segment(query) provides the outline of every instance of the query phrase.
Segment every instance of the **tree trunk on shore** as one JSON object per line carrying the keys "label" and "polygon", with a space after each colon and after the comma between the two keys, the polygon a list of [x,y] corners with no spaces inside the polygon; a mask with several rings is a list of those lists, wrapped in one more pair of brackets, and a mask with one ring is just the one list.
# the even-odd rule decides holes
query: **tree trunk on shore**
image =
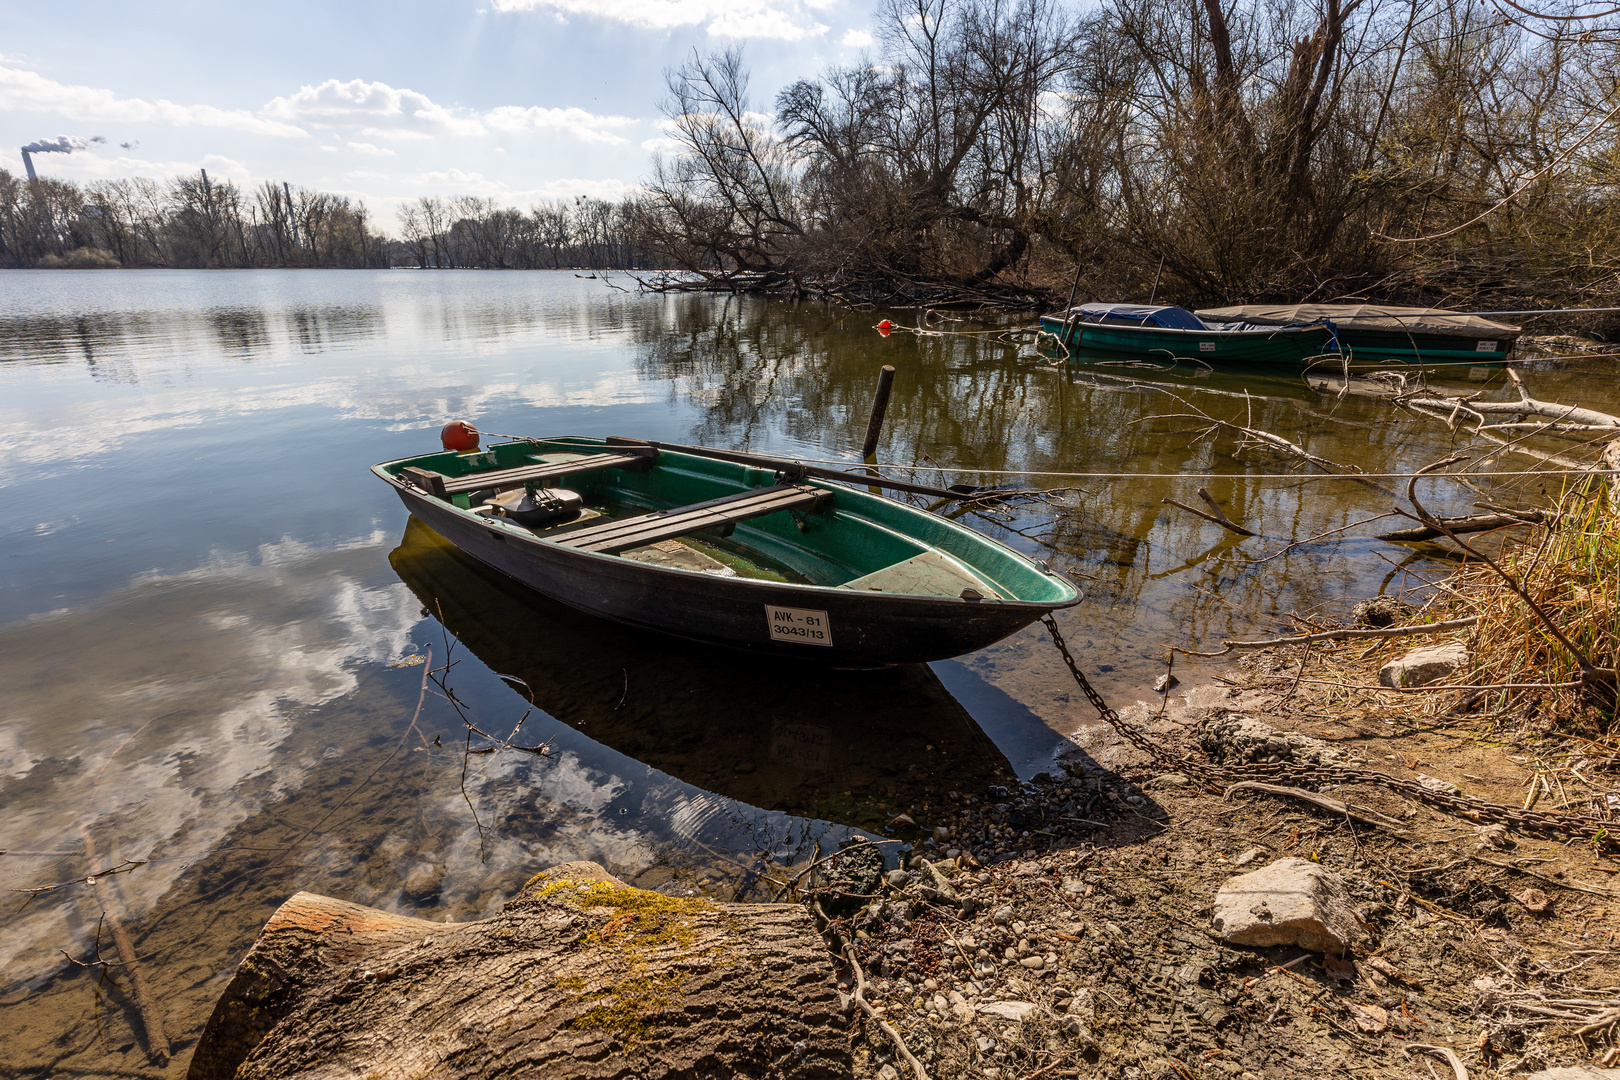
{"label": "tree trunk on shore", "polygon": [[468,923],[430,923],[307,893],[293,895],[270,919],[216,1006],[192,1060],[188,1080],[289,1080],[294,1077],[451,1078],[542,1076],[555,1080],[578,1078],[779,1077],[798,1080],[849,1075],[851,1065],[830,958],[803,906],[722,903],[633,889],[591,863],[568,863],[536,876],[496,918]]}

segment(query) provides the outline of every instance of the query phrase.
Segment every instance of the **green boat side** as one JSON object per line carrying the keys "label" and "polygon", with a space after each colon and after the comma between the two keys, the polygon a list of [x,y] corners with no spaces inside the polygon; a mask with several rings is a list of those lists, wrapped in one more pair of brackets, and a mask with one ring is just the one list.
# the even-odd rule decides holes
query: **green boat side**
{"label": "green boat side", "polygon": [[1324,326],[1289,327],[1243,332],[1175,329],[1152,326],[1111,325],[1106,323],[1067,321],[1060,315],[1042,315],[1041,330],[1059,339],[1067,347],[1134,356],[1264,364],[1301,364],[1311,358],[1334,353],[1331,330]]}
{"label": "green boat side", "polygon": [[1339,327],[1340,342],[1355,360],[1393,359],[1416,363],[1461,363],[1484,364],[1505,362],[1511,358],[1517,336],[1491,339],[1379,329],[1362,329]]}
{"label": "green boat side", "polygon": [[[967,575],[982,581],[1002,599],[1058,608],[1075,605],[1081,596],[1073,584],[1021,554],[965,526],[896,501],[840,484],[813,479],[802,482],[832,493],[833,511],[806,515],[780,511],[737,523],[728,538],[698,533],[696,540],[756,556],[759,565],[786,570],[786,583],[819,587],[880,588],[862,582],[888,571],[881,588],[891,595],[957,596]],[[618,516],[683,507],[774,485],[781,478],[772,470],[665,450],[648,470],[606,469],[567,477],[546,486],[578,491],[586,505]],[[456,479],[622,449],[595,438],[566,437],[496,444],[477,453],[436,452],[380,464],[374,470],[391,479],[412,466]],[[456,494],[448,504],[470,519],[475,518],[469,494]],[[577,552],[581,560],[616,559],[622,556]],[[912,569],[896,577],[894,570],[904,564]]]}

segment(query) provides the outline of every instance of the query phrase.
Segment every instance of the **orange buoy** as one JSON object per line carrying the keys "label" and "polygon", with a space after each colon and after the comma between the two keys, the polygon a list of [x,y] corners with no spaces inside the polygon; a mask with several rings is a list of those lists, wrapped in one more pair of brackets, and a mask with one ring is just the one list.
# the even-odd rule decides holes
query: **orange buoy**
{"label": "orange buoy", "polygon": [[472,424],[458,420],[447,423],[441,430],[441,442],[445,449],[461,453],[479,450],[479,432]]}

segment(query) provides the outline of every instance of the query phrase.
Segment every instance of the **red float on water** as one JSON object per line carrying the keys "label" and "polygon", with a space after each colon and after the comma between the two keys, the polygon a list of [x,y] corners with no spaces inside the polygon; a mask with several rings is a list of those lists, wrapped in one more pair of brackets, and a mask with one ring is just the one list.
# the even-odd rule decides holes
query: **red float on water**
{"label": "red float on water", "polygon": [[893,325],[891,321],[887,319],[883,319],[877,324],[877,328],[882,332],[886,332],[892,329]]}
{"label": "red float on water", "polygon": [[458,452],[471,452],[479,449],[479,433],[475,426],[460,420],[447,423],[441,430],[441,442],[446,450]]}

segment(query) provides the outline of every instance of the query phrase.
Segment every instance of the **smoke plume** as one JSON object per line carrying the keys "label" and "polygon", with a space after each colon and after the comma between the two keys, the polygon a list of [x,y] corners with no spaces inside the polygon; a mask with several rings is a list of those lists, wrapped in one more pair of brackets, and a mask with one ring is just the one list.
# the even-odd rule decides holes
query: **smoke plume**
{"label": "smoke plume", "polygon": [[96,136],[88,140],[78,136],[60,135],[52,139],[42,139],[21,147],[24,153],[69,153],[87,149],[90,143],[106,143],[104,136]]}

